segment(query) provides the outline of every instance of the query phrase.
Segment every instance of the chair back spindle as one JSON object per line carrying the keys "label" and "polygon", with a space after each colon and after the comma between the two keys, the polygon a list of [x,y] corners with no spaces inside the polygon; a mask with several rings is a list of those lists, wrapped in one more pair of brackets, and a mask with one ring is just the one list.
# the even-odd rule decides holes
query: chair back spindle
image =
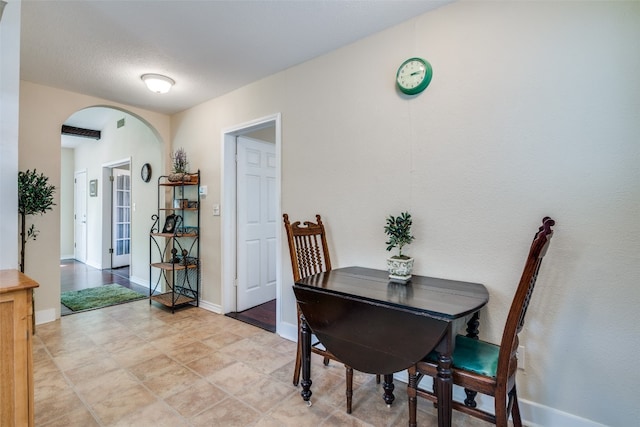
{"label": "chair back spindle", "polygon": [[[511,415],[514,427],[523,427],[518,401],[516,384],[517,370],[517,351],[519,343],[518,335],[524,327],[525,316],[532,296],[542,261],[547,251],[553,232],[551,227],[555,225],[555,220],[545,216],[531,244],[524,268],[509,310],[501,341],[499,346],[482,340],[461,336],[455,338],[458,344],[453,353],[453,366],[448,373],[454,384],[465,389],[467,397],[464,401],[455,400],[451,402],[453,409],[494,424],[498,427],[509,427],[508,419]],[[416,397],[420,396],[437,403],[440,397],[435,387],[432,392],[418,386],[424,375],[436,379],[445,371],[437,360],[430,356],[409,369],[409,427],[416,427]],[[493,397],[494,407],[493,413],[476,406],[475,397],[478,393]]]}
{"label": "chair back spindle", "polygon": [[298,281],[302,278],[318,273],[331,270],[331,263],[327,245],[325,229],[321,219],[320,215],[316,215],[316,223],[305,221],[303,226],[299,220],[291,224],[287,214],[283,214],[283,218],[288,240],[293,272],[294,281]]}
{"label": "chair back spindle", "polygon": [[551,227],[555,225],[555,221],[548,217],[544,217],[538,231],[534,236],[521,278],[508,315],[501,342],[497,373],[498,373],[498,382],[507,380],[511,373],[515,372],[517,365],[516,353],[519,343],[518,335],[523,329],[527,310],[534,290],[539,270],[553,234]]}

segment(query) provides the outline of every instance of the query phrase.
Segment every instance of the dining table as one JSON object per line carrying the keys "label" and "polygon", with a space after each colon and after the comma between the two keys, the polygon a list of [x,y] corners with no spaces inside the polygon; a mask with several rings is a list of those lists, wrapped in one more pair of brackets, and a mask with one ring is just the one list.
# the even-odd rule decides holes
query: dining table
{"label": "dining table", "polygon": [[452,358],[456,334],[466,328],[467,336],[478,337],[478,313],[489,301],[488,291],[483,284],[416,275],[406,282],[390,281],[387,271],[357,266],[329,270],[300,279],[293,284],[293,291],[300,308],[302,360],[301,398],[310,404],[311,393],[311,335],[315,335],[321,344],[347,366],[359,371],[384,376],[384,398],[388,405],[393,401],[393,374],[409,368],[433,351],[438,351],[438,375],[435,381],[435,389],[438,399],[438,427],[451,427],[453,386],[451,374]]}

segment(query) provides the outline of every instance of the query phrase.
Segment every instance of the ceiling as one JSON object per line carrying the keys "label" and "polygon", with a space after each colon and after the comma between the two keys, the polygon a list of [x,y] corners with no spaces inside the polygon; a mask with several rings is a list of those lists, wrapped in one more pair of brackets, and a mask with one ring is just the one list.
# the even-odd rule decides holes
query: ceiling
{"label": "ceiling", "polygon": [[[445,4],[453,0],[268,0],[256,1],[172,0],[158,1],[22,0],[21,45],[21,79],[166,114],[173,114],[351,43]],[[140,78],[143,73],[159,73],[170,77],[177,82],[168,94],[160,95],[147,90]],[[100,130],[100,119],[86,114],[69,125]]]}

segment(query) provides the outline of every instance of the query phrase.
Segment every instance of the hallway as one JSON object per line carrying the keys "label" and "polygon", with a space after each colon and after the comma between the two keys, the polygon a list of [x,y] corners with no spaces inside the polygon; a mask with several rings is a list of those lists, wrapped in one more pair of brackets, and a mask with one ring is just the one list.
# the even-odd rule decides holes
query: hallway
{"label": "hallway", "polygon": [[[148,296],[149,290],[147,287],[141,286],[129,281],[129,267],[101,270],[93,268],[85,264],[72,259],[61,260],[60,265],[61,292],[73,291],[115,283],[140,293]],[[61,303],[61,315],[63,316],[75,313]]]}

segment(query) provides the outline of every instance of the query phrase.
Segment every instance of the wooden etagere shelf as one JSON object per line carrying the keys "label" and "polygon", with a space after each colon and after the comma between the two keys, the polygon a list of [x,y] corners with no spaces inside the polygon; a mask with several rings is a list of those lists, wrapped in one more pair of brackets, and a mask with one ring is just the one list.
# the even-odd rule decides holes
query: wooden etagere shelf
{"label": "wooden etagere shelf", "polygon": [[200,245],[199,241],[200,225],[200,172],[198,171],[183,181],[176,182],[169,181],[169,176],[159,176],[158,181],[158,204],[157,213],[152,216],[153,224],[150,231],[150,287],[149,292],[150,304],[154,301],[174,311],[178,307],[189,305],[198,306],[200,291]]}

